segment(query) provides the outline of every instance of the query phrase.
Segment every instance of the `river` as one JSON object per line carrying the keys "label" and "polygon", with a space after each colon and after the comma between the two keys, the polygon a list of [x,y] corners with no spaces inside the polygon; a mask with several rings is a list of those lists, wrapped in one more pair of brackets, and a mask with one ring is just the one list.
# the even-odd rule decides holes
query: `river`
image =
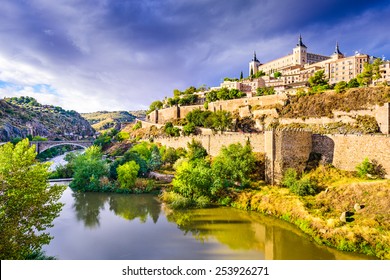
{"label": "river", "polygon": [[180,211],[171,211],[153,195],[133,195],[98,193],[75,193],[68,187],[60,200],[65,204],[59,217],[54,220],[54,226],[49,231],[54,238],[51,243],[43,248],[47,255],[69,260],[120,259],[138,260],[147,259],[167,259],[171,260],[200,259],[328,259],[367,259],[366,256],[341,252],[324,246],[319,246],[311,241],[294,226],[282,221],[256,213],[243,211],[226,207]]}

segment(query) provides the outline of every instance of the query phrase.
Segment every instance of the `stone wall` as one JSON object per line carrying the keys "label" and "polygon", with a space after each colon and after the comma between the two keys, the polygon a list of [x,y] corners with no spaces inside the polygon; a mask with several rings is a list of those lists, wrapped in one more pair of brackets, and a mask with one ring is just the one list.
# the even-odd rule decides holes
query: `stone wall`
{"label": "stone wall", "polygon": [[149,122],[163,124],[169,121],[171,121],[179,118],[180,114],[180,107],[176,106],[173,106],[173,107],[156,110],[152,112],[148,115]]}
{"label": "stone wall", "polygon": [[267,106],[279,104],[284,104],[288,97],[284,94],[276,94],[278,95],[260,96],[253,97],[247,98],[243,98],[231,100],[224,100],[213,102],[208,103],[208,110],[215,112],[215,111],[224,110],[231,112],[237,110],[241,107],[248,106]]}
{"label": "stone wall", "polygon": [[201,142],[203,146],[211,156],[217,156],[222,146],[229,146],[230,144],[239,143],[245,145],[247,140],[249,140],[254,152],[264,152],[264,134],[247,134],[235,133],[229,134],[225,134],[205,135],[190,136],[182,137],[163,137],[155,138],[154,141],[168,147],[179,148],[187,148],[187,143],[192,141],[192,139]]}
{"label": "stone wall", "polygon": [[390,177],[390,137],[386,135],[327,135],[318,135],[314,134],[312,137],[313,143],[313,152],[321,153],[326,161],[333,164],[337,168],[345,170],[354,171],[356,166],[366,158],[376,161],[383,166],[387,173],[387,177]]}
{"label": "stone wall", "polygon": [[279,183],[285,170],[289,168],[294,168],[300,171],[304,170],[307,161],[311,152],[322,154],[325,161],[332,164],[339,169],[353,171],[357,165],[367,158],[371,160],[375,160],[384,167],[387,173],[387,177],[390,177],[390,136],[382,135],[320,135],[301,130],[276,130],[258,134],[249,134],[231,133],[170,138],[155,138],[155,142],[174,148],[187,148],[187,143],[194,139],[201,142],[210,155],[215,156],[218,154],[222,146],[227,146],[234,143],[240,143],[244,145],[249,138],[254,152],[261,152],[266,154],[266,180],[270,183],[276,184]]}
{"label": "stone wall", "polygon": [[196,109],[198,109],[205,110],[203,105],[192,105],[190,106],[183,106],[179,107],[179,115],[180,113],[179,117],[181,118],[185,118],[188,113]]}
{"label": "stone wall", "polygon": [[312,132],[301,130],[274,130],[265,132],[265,140],[266,174],[266,182],[273,184],[279,184],[284,173],[289,168],[295,168],[297,171],[302,172],[306,166],[308,160],[312,149]]}

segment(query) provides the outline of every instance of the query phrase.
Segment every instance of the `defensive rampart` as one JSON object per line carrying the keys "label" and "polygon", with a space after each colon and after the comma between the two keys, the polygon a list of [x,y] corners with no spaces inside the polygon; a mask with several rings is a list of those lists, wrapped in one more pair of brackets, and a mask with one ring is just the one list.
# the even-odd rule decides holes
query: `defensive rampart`
{"label": "defensive rampart", "polygon": [[295,130],[272,130],[257,134],[225,133],[226,134],[205,135],[178,137],[155,138],[154,141],[173,148],[186,148],[188,143],[193,139],[200,142],[210,155],[215,156],[218,154],[222,146],[227,146],[234,143],[238,143],[245,144],[249,140],[254,152],[258,152],[265,153],[266,163],[266,180],[270,183],[275,184],[279,183],[285,170],[289,168],[294,168],[301,172],[305,168],[311,152],[320,153],[325,161],[340,169],[353,171],[358,164],[362,162],[365,158],[376,161],[383,166],[389,178],[390,176],[390,136],[384,135],[319,135],[303,130]]}
{"label": "defensive rampart", "polygon": [[249,140],[254,152],[259,152],[264,153],[264,134],[244,134],[238,133],[230,134],[226,133],[226,134],[203,135],[180,137],[163,137],[155,138],[154,141],[162,144],[168,147],[179,148],[187,148],[187,143],[192,141],[192,139],[201,142],[203,146],[211,156],[217,156],[222,146],[228,146],[235,143],[240,143],[244,146],[248,140]]}
{"label": "defensive rampart", "polygon": [[387,135],[319,135],[315,134],[312,136],[313,144],[312,152],[321,153],[327,162],[332,164],[336,167],[345,170],[353,171],[358,164],[362,162],[366,158],[376,161],[383,166],[387,173],[388,178],[390,174],[390,137]]}

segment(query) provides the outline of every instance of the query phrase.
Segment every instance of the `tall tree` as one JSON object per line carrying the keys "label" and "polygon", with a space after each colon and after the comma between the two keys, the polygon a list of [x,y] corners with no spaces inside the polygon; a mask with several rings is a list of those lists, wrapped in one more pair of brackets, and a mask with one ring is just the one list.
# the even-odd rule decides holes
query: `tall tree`
{"label": "tall tree", "polygon": [[328,84],[328,81],[325,76],[324,71],[325,70],[321,70],[316,72],[315,72],[313,76],[309,78],[308,83],[309,81],[310,87],[320,86],[323,86]]}
{"label": "tall tree", "polygon": [[39,252],[44,244],[48,244],[52,238],[48,233],[43,233],[46,229],[52,226],[52,221],[58,216],[62,206],[58,201],[65,188],[59,186],[49,187],[48,182],[49,171],[48,170],[50,164],[37,162],[35,148],[29,146],[29,142],[26,138],[14,146],[11,142],[0,147],[0,259],[24,259],[35,252]]}
{"label": "tall tree", "polygon": [[222,147],[222,148],[218,156],[213,160],[212,167],[215,178],[220,178],[220,180],[226,180],[230,182],[230,184],[235,184],[244,185],[250,181],[249,177],[255,166],[255,158],[249,143],[243,146],[239,143],[235,144],[232,144],[227,147]]}
{"label": "tall tree", "polygon": [[107,163],[102,159],[102,155],[100,147],[96,146],[91,146],[86,150],[84,154],[79,155],[73,160],[74,174],[74,178],[70,185],[73,189],[94,190],[100,187],[100,179],[105,176],[109,176],[109,168]]}

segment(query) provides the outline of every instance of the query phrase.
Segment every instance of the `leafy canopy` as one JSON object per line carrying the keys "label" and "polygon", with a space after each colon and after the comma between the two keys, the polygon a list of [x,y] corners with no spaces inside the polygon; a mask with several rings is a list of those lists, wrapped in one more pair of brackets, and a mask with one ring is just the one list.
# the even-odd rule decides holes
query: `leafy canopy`
{"label": "leafy canopy", "polygon": [[45,230],[52,226],[52,221],[58,216],[62,206],[58,201],[65,188],[59,186],[49,187],[48,182],[49,170],[48,172],[49,163],[40,163],[36,161],[36,154],[34,146],[30,147],[27,138],[14,146],[10,143],[0,146],[0,246],[0,259],[24,259],[35,252],[39,252],[44,244],[48,244],[52,238],[48,233],[44,233]]}
{"label": "leafy canopy", "polygon": [[117,168],[118,180],[119,184],[121,188],[130,189],[134,187],[138,172],[139,172],[140,166],[134,161],[129,161],[122,165],[121,165]]}

